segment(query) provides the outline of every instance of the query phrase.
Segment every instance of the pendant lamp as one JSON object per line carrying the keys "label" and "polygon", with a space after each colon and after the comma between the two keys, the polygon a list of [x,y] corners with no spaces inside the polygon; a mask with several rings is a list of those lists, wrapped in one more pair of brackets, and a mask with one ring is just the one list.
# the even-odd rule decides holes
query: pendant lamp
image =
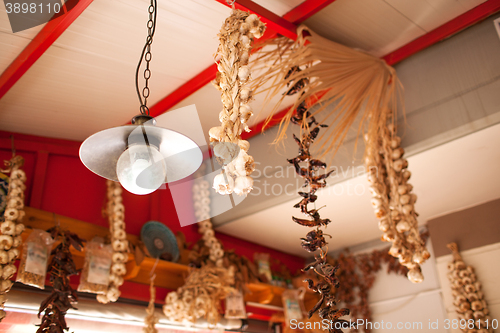
{"label": "pendant lamp", "polygon": [[[129,192],[140,195],[152,193],[163,184],[183,179],[196,171],[202,163],[202,151],[195,142],[186,136],[171,129],[156,127],[156,120],[150,116],[147,101],[149,94],[150,62],[152,58],[151,49],[156,24],[157,0],[152,0],[148,9],[149,19],[147,24],[148,34],[136,72],[136,89],[140,104],[140,115],[134,117],[131,121],[132,125],[128,125],[106,129],[91,136],[84,141],[80,148],[80,158],[83,164],[93,172],[104,178],[119,182]],[[139,72],[143,59],[146,64],[144,72],[145,85],[141,92],[139,88]]]}

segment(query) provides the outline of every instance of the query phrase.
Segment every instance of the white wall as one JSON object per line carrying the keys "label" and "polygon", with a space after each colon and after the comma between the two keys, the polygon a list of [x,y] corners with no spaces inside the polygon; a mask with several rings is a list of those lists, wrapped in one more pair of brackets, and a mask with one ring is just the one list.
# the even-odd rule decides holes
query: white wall
{"label": "white wall", "polygon": [[[482,283],[484,293],[492,319],[497,319],[500,323],[500,285],[499,281],[500,277],[500,242],[461,252],[464,261],[467,265],[471,265],[475,270],[478,281]],[[452,261],[452,254],[437,258],[437,269],[440,283],[442,287],[444,304],[448,318],[453,319],[458,318],[453,303],[450,284],[447,275],[447,264]],[[451,329],[450,333],[457,333],[462,332],[458,329]],[[499,326],[495,332],[500,332]]]}

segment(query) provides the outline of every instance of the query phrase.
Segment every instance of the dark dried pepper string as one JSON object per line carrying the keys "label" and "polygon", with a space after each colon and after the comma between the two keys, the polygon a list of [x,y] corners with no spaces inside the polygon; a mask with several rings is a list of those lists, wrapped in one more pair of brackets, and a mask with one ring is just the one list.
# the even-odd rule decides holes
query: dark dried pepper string
{"label": "dark dried pepper string", "polygon": [[84,240],[80,238],[75,234],[68,231],[63,231],[57,226],[47,230],[55,241],[61,241],[51,253],[52,257],[49,264],[50,270],[48,271],[53,288],[52,294],[42,302],[39,309],[38,316],[40,319],[40,314],[44,312],[41,322],[36,333],[62,333],[69,330],[65,320],[65,315],[70,308],[75,309],[74,305],[78,300],[76,292],[70,285],[70,281],[69,277],[78,273],[70,250],[71,245],[80,252],[83,247]]}
{"label": "dark dried pepper string", "polygon": [[[306,279],[309,289],[319,294],[320,299],[317,303],[308,313],[309,319],[316,311],[321,319],[330,320],[329,331],[335,333],[342,333],[342,324],[347,322],[340,318],[350,314],[349,309],[345,308],[337,309],[335,306],[337,302],[332,288],[339,288],[339,281],[335,274],[338,267],[327,263],[327,241],[321,228],[328,225],[332,220],[321,218],[319,208],[309,209],[308,204],[314,204],[317,199],[316,190],[326,187],[326,178],[334,171],[320,173],[327,167],[325,162],[311,158],[310,148],[322,127],[328,127],[318,123],[308,110],[305,101],[299,105],[291,119],[292,123],[300,126],[305,129],[300,138],[293,136],[299,148],[299,155],[287,161],[293,165],[297,174],[305,180],[303,187],[309,187],[309,192],[299,190],[298,194],[303,198],[293,207],[298,209],[309,218],[300,218],[292,217],[293,222],[315,229],[307,233],[306,237],[301,239],[301,245],[303,249],[311,253],[320,252],[314,255],[315,261],[302,269],[303,273],[313,269],[323,279],[316,284],[311,279]],[[291,88],[285,93],[290,96],[302,90],[310,82],[306,78],[296,82],[292,80],[288,83]],[[287,78],[301,69],[295,66],[287,74]],[[308,126],[303,126],[306,121]]]}

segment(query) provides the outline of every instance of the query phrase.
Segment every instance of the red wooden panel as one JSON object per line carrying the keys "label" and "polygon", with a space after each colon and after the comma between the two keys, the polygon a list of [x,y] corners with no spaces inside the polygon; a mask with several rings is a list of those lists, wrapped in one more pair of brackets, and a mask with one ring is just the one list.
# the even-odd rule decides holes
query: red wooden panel
{"label": "red wooden panel", "polygon": [[38,151],[36,155],[36,164],[34,172],[33,183],[33,187],[29,205],[31,207],[41,209],[41,203],[43,194],[45,178],[46,170],[47,170],[48,158],[49,157],[48,152],[42,151]]}

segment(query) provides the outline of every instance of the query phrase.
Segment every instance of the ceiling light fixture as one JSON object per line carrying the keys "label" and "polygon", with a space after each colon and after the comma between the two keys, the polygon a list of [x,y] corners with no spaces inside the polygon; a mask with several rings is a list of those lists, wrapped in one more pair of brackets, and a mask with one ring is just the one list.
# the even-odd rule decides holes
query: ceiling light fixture
{"label": "ceiling light fixture", "polygon": [[[83,142],[80,148],[80,158],[83,164],[89,169],[100,176],[120,183],[129,192],[140,195],[152,193],[163,184],[183,179],[196,171],[202,163],[202,153],[197,144],[189,138],[172,130],[155,126],[157,121],[150,116],[147,101],[150,94],[149,85],[149,80],[151,76],[150,63],[152,58],[151,47],[156,26],[157,0],[151,0],[148,10],[149,18],[147,23],[148,35],[136,71],[135,84],[140,103],[140,115],[134,117],[131,122],[133,124],[107,129],[92,135]],[[143,59],[146,63],[143,76],[145,80],[145,85],[141,92],[139,88],[139,73]]]}

